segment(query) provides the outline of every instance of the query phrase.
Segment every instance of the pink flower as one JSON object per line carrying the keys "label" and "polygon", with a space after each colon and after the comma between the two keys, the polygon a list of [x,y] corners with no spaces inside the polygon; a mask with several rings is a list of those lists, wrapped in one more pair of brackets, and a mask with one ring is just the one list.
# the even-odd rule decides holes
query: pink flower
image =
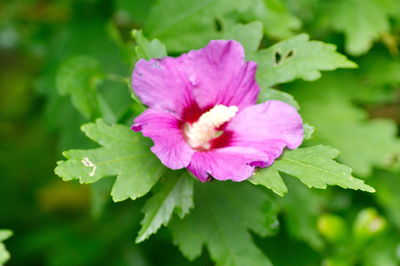
{"label": "pink flower", "polygon": [[255,77],[257,66],[255,62],[245,61],[243,47],[236,41],[214,40],[202,49],[191,51],[176,58],[166,57],[161,59],[139,60],[135,66],[132,83],[135,93],[149,108],[136,118],[132,130],[141,131],[143,135],[152,139],[155,145],[151,148],[164,165],[172,169],[188,168],[197,178],[204,182],[211,177],[220,180],[243,181],[252,175],[255,167],[268,167],[281,155],[285,147],[295,149],[302,143],[303,137],[302,119],[293,107],[283,102],[272,100],[256,105],[259,89]]}

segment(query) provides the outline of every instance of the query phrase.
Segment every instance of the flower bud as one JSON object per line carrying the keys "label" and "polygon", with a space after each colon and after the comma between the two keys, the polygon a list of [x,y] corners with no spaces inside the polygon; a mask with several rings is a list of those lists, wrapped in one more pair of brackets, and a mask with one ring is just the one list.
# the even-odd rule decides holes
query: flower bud
{"label": "flower bud", "polygon": [[354,235],[357,241],[364,242],[370,238],[381,233],[385,229],[386,225],[386,221],[383,217],[378,215],[377,210],[372,208],[368,208],[359,212],[355,220],[353,230]]}
{"label": "flower bud", "polygon": [[346,238],[347,227],[345,221],[340,217],[336,215],[330,214],[326,214],[319,217],[317,224],[318,231],[329,241],[332,242],[337,242],[342,240]]}

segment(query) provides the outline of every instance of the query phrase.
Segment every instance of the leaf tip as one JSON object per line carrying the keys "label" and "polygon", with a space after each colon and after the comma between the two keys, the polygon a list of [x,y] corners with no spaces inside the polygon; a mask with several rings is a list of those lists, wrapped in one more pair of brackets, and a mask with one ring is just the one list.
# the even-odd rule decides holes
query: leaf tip
{"label": "leaf tip", "polygon": [[364,190],[365,191],[371,193],[375,193],[376,191],[374,188],[368,185],[367,184]]}
{"label": "leaf tip", "polygon": [[147,239],[148,238],[143,235],[139,233],[139,234],[136,238],[135,240],[135,244],[139,244],[143,242],[143,241]]}
{"label": "leaf tip", "polygon": [[352,61],[348,59],[346,59],[346,61],[344,65],[342,66],[345,68],[354,69],[359,67],[359,65],[353,61]]}

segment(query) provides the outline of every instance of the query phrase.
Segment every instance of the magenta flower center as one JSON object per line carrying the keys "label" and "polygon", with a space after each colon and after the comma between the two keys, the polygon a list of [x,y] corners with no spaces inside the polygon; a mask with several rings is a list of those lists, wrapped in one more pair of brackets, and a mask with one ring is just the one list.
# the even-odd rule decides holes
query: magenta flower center
{"label": "magenta flower center", "polygon": [[225,123],[231,120],[235,116],[238,111],[238,106],[227,106],[218,104],[220,105],[216,105],[207,112],[203,113],[197,121],[191,124],[187,122],[184,127],[184,132],[187,142],[193,149],[209,150],[211,147],[210,141],[215,138],[219,136],[222,132],[217,130]]}

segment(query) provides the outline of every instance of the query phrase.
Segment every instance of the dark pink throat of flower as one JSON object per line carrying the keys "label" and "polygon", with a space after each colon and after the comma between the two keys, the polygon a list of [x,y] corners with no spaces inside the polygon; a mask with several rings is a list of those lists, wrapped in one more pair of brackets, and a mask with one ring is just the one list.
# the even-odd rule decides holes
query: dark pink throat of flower
{"label": "dark pink throat of flower", "polygon": [[218,143],[217,139],[221,138],[224,139],[223,135],[226,133],[218,129],[228,122],[234,117],[238,111],[238,107],[234,106],[216,105],[206,112],[201,115],[198,120],[192,123],[188,122],[184,124],[183,129],[186,141],[191,147],[199,151],[206,151],[212,149]]}

